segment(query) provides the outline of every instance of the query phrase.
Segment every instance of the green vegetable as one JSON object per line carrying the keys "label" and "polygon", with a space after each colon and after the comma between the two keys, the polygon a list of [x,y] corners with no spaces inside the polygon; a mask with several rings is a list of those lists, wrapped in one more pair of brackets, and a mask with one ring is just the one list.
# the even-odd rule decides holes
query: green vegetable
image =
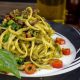
{"label": "green vegetable", "polygon": [[62,56],[62,52],[59,44],[57,44],[53,45],[57,48],[55,48],[55,52],[54,56],[57,58],[61,58]]}
{"label": "green vegetable", "polygon": [[18,19],[22,19],[24,17],[20,16],[16,16],[15,18]]}
{"label": "green vegetable", "polygon": [[14,23],[11,25],[13,30],[17,30],[21,28],[21,26],[15,23]]}
{"label": "green vegetable", "polygon": [[13,20],[9,20],[7,24],[8,24],[9,27],[11,25],[13,30],[17,30],[20,29],[21,26],[14,22]]}
{"label": "green vegetable", "polygon": [[17,64],[12,54],[12,53],[9,52],[3,49],[0,49],[0,72],[9,72],[13,73],[16,77],[21,78],[19,72],[17,68]]}
{"label": "green vegetable", "polygon": [[9,38],[10,34],[8,32],[5,36],[4,34],[3,41],[3,42],[7,42]]}
{"label": "green vegetable", "polygon": [[3,22],[1,26],[7,28],[10,26],[12,26],[12,29],[16,31],[21,28],[21,25],[20,25],[14,22],[16,21],[12,20],[9,20],[9,21],[5,23]]}
{"label": "green vegetable", "polygon": [[10,25],[14,23],[16,23],[12,20],[9,20],[7,24]]}
{"label": "green vegetable", "polygon": [[61,48],[59,44],[55,44],[56,50],[56,51],[60,52],[61,50]]}
{"label": "green vegetable", "polygon": [[18,65],[24,64],[23,63],[24,59],[19,57],[16,57],[15,59]]}
{"label": "green vegetable", "polygon": [[6,23],[2,23],[2,25],[0,26],[7,28],[8,26],[8,24]]}

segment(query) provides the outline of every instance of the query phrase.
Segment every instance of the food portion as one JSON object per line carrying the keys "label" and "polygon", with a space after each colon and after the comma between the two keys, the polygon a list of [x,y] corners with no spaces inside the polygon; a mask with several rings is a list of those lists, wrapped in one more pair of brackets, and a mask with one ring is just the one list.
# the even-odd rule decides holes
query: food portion
{"label": "food portion", "polygon": [[61,50],[63,49],[59,46],[65,44],[65,40],[60,38],[56,38],[56,40],[52,39],[51,36],[55,34],[55,32],[44,18],[38,15],[38,10],[34,10],[30,7],[27,7],[26,9],[22,11],[18,10],[19,9],[14,10],[7,15],[5,17],[1,25],[0,26],[0,49],[4,49],[8,51],[13,54],[18,65],[19,66],[17,66],[19,70],[23,71],[27,74],[33,74],[39,69],[47,69],[58,68],[62,68],[63,66],[63,62],[58,59],[64,56],[62,55],[67,55],[69,51],[67,50],[68,51]]}
{"label": "food portion", "polygon": [[62,48],[62,53],[65,55],[70,55],[71,53],[70,49],[68,48]]}
{"label": "food portion", "polygon": [[62,68],[63,66],[63,62],[61,60],[57,59],[53,59],[49,61],[50,65],[54,68]]}
{"label": "food portion", "polygon": [[61,38],[59,38],[57,37],[55,41],[57,43],[61,45],[65,44],[65,40]]}

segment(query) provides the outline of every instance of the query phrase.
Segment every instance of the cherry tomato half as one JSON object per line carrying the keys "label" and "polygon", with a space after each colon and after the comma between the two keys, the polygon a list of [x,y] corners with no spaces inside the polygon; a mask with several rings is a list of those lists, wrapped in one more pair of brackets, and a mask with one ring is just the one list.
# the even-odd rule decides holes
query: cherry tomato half
{"label": "cherry tomato half", "polygon": [[36,71],[36,66],[34,64],[28,63],[30,64],[26,64],[25,67],[25,72],[28,74],[34,74]]}
{"label": "cherry tomato half", "polygon": [[65,48],[67,49],[63,48],[62,51],[63,54],[66,55],[70,55],[71,52],[69,48]]}
{"label": "cherry tomato half", "polygon": [[57,59],[51,59],[49,62],[52,67],[55,68],[62,68],[63,66],[63,62],[61,60]]}
{"label": "cherry tomato half", "polygon": [[61,38],[59,38],[57,37],[55,41],[57,43],[61,45],[65,44],[65,40]]}

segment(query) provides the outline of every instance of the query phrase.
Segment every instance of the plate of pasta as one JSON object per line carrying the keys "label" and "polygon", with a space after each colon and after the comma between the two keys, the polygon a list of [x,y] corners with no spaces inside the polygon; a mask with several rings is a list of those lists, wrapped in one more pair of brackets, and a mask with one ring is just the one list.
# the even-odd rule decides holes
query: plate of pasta
{"label": "plate of pasta", "polygon": [[72,63],[76,56],[76,50],[74,46],[69,39],[64,36],[61,34],[55,31],[44,18],[38,15],[38,11],[37,10],[33,10],[31,7],[27,7],[26,9],[22,11],[18,10],[19,9],[14,10],[5,16],[0,26],[0,49],[4,49],[8,51],[13,55],[15,60],[17,64],[17,66],[20,71],[21,76],[26,77],[36,77],[49,76],[54,75],[55,72],[57,72]]}

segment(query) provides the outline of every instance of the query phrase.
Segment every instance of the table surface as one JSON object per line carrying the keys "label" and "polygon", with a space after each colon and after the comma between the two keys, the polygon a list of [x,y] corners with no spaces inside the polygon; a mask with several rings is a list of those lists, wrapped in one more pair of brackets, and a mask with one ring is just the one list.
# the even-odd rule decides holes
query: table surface
{"label": "table surface", "polygon": [[[36,4],[33,4],[33,3],[21,3],[21,2],[16,3],[16,2],[0,2],[0,14],[2,16],[8,13],[14,9],[21,9],[22,10],[22,9],[25,9],[27,6],[31,6],[33,7],[36,8]],[[63,78],[59,76],[56,80],[62,80],[60,78],[62,78],[63,80],[80,80],[79,75],[80,75],[80,68],[76,70],[73,72],[66,75],[64,74],[65,78]],[[9,79],[7,79],[9,77],[5,76],[5,79],[3,79],[4,77],[3,75],[0,75],[0,80],[5,80],[6,79],[6,80],[18,80],[18,79],[11,79],[9,78]],[[54,80],[53,77],[45,78],[43,80]],[[75,28],[80,29],[80,26],[78,25],[77,26],[74,26]],[[24,80],[28,80],[28,78],[26,79],[25,77]],[[34,80],[34,79],[29,79],[29,80]],[[41,77],[39,80],[42,79]],[[38,79],[35,79],[35,80],[38,80]],[[70,77],[69,79],[68,77]],[[75,77],[73,78],[73,77]],[[77,75],[76,74],[77,74]],[[76,75],[76,76],[75,75]],[[67,79],[66,79],[67,78]]]}
{"label": "table surface", "polygon": [[35,2],[34,4],[32,3],[26,3],[22,2],[24,3],[20,2],[0,2],[0,15],[5,15],[5,14],[10,12],[11,11],[15,9],[22,9],[20,10],[24,9],[29,6],[33,7],[37,7],[36,6]]}

